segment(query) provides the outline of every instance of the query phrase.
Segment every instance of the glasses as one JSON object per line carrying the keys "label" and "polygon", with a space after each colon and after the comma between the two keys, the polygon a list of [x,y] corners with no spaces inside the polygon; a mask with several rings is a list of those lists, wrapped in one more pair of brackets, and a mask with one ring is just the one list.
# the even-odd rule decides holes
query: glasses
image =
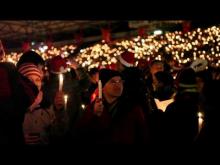
{"label": "glasses", "polygon": [[111,84],[115,84],[114,85],[118,83],[119,84],[123,84],[124,82],[124,80],[111,80],[109,81]]}

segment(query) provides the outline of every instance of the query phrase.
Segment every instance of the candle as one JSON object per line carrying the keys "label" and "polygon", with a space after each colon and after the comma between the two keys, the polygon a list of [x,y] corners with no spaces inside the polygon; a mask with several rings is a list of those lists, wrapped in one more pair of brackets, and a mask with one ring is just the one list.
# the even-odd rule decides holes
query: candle
{"label": "candle", "polygon": [[100,79],[98,82],[98,90],[99,96],[98,94],[99,99],[102,99],[102,84]]}
{"label": "candle", "polygon": [[198,134],[201,130],[203,125],[203,114],[200,112],[198,112]]}
{"label": "candle", "polygon": [[59,91],[62,91],[63,85],[63,75],[61,74],[59,74]]}
{"label": "candle", "polygon": [[64,101],[65,105],[64,103],[64,109],[66,110],[67,109],[67,105],[68,95],[64,95]]}
{"label": "candle", "polygon": [[83,103],[81,106],[83,110],[85,109],[85,105]]}

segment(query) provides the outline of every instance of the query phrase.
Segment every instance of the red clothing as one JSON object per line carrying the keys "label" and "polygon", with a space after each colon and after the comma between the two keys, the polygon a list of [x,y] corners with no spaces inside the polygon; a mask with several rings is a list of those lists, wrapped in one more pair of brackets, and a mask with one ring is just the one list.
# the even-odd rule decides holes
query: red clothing
{"label": "red clothing", "polygon": [[78,130],[79,136],[79,140],[83,140],[83,143],[91,142],[92,143],[105,143],[109,144],[113,143],[120,144],[146,143],[147,137],[147,133],[146,124],[144,116],[143,111],[140,107],[129,107],[129,104],[120,100],[119,100],[114,109],[115,111],[115,115],[109,111],[106,105],[104,103],[104,109],[102,115],[99,117],[94,114],[93,111],[92,105],[87,109],[85,113],[77,124],[76,126]]}

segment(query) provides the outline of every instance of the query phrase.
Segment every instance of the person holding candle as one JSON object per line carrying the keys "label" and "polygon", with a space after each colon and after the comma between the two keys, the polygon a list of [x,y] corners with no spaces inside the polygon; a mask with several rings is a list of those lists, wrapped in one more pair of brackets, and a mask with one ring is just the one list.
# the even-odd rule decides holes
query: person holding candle
{"label": "person holding candle", "polygon": [[198,126],[199,98],[198,87],[196,83],[196,75],[195,71],[191,68],[186,68],[181,70],[177,76],[177,92],[175,96],[174,101],[173,103],[169,104],[165,112],[164,133],[164,138],[161,138],[162,141],[163,139],[165,144],[169,144],[174,146],[177,145],[189,145],[194,144],[198,133]]}
{"label": "person holding candle", "polygon": [[201,123],[202,123],[202,127],[197,138],[197,144],[201,145],[212,146],[218,146],[219,143],[220,145],[220,140],[219,142],[220,137],[218,131],[220,127],[219,120],[220,113],[219,110],[219,97],[215,97],[220,93],[220,85],[219,87],[220,81],[218,80],[216,80],[212,79],[208,84],[206,83],[204,84],[203,93],[203,94],[205,98],[204,106],[202,115],[203,123],[201,119],[197,121]]}
{"label": "person holding candle", "polygon": [[101,69],[99,73],[99,77],[101,81],[102,87],[102,97],[97,97],[95,101],[87,107],[81,119],[77,122],[76,129],[76,139],[77,143],[83,142],[81,143],[106,144],[122,144],[145,143],[147,140],[147,132],[145,120],[144,116],[143,111],[140,106],[135,106],[127,101],[125,97],[122,96],[123,88],[123,81],[122,77],[120,73],[116,71],[107,69]]}
{"label": "person holding candle", "polygon": [[[60,56],[56,56],[49,60],[48,63],[49,78],[47,83],[45,85],[45,91],[44,93],[49,103],[49,105],[54,105],[52,106],[56,109],[61,109],[61,111],[64,111],[65,105],[64,94],[68,95],[68,101],[67,99],[66,109],[65,113],[67,114],[66,116],[67,126],[65,136],[62,137],[64,138],[68,138],[72,139],[74,128],[75,123],[81,116],[83,112],[81,105],[82,105],[82,99],[83,91],[84,91],[88,88],[89,84],[89,77],[86,72],[84,68],[83,68],[75,62],[75,60],[71,58],[67,59],[63,58]],[[62,74],[62,78],[60,80],[60,76],[58,76]],[[61,140],[67,142],[68,144],[67,140]],[[68,66],[70,70],[69,72],[68,70]],[[61,81],[61,86],[60,84]]]}
{"label": "person holding candle", "polygon": [[52,130],[54,130],[58,122],[60,125],[60,120],[58,120],[60,114],[56,112],[58,111],[54,111],[53,107],[47,108],[49,109],[42,108],[40,104],[42,100],[43,94],[42,90],[41,89],[42,85],[42,81],[43,75],[36,65],[29,63],[25,63],[21,65],[20,65],[18,69],[18,70],[22,75],[26,77],[36,85],[39,91],[39,93],[34,102],[28,109],[25,115],[23,126],[24,135],[25,139],[25,143],[29,145],[33,144],[37,145],[42,144],[48,144],[52,135],[53,136],[55,136],[55,132],[54,135],[52,134]]}
{"label": "person holding candle", "polygon": [[144,79],[144,77],[141,70],[137,67],[135,65],[135,60],[136,62],[135,55],[135,54],[126,50],[120,54],[117,58],[117,68],[116,70],[120,72],[122,74],[124,81],[124,89],[122,95],[128,99],[130,103],[134,104],[134,106],[136,105],[140,105],[144,111],[145,116],[148,117],[148,108],[146,104],[146,89]]}
{"label": "person holding candle", "polygon": [[92,68],[92,69],[88,71],[89,78],[90,82],[89,83],[89,87],[84,91],[83,92],[82,98],[84,103],[87,105],[88,104],[91,102],[91,98],[95,91],[98,85],[99,75],[99,69],[97,68]]}

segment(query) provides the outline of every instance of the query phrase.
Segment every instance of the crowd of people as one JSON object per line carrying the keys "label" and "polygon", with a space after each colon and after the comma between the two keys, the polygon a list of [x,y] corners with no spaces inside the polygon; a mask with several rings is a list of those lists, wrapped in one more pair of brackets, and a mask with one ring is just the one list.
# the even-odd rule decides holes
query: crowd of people
{"label": "crowd of people", "polygon": [[[219,93],[219,72],[208,67],[208,63],[205,67],[199,69],[191,64],[179,68],[175,68],[172,61],[160,60],[151,61],[149,65],[145,60],[139,61],[139,65],[135,66],[135,60],[133,52],[124,51],[117,59],[117,63],[115,69],[103,68],[94,68],[89,71],[76,63],[73,57],[64,58],[57,56],[45,62],[40,55],[33,51],[27,51],[21,57],[16,65],[8,62],[1,62],[0,65],[0,125],[1,129],[0,134],[0,144],[25,145],[31,146],[54,145],[60,144],[64,145],[73,144],[150,144],[171,145],[212,144],[218,142],[218,135],[217,130],[219,129],[218,118],[218,98],[214,97]],[[59,76],[61,73],[63,77],[63,82],[61,90]],[[65,100],[65,95],[69,97]]]}

